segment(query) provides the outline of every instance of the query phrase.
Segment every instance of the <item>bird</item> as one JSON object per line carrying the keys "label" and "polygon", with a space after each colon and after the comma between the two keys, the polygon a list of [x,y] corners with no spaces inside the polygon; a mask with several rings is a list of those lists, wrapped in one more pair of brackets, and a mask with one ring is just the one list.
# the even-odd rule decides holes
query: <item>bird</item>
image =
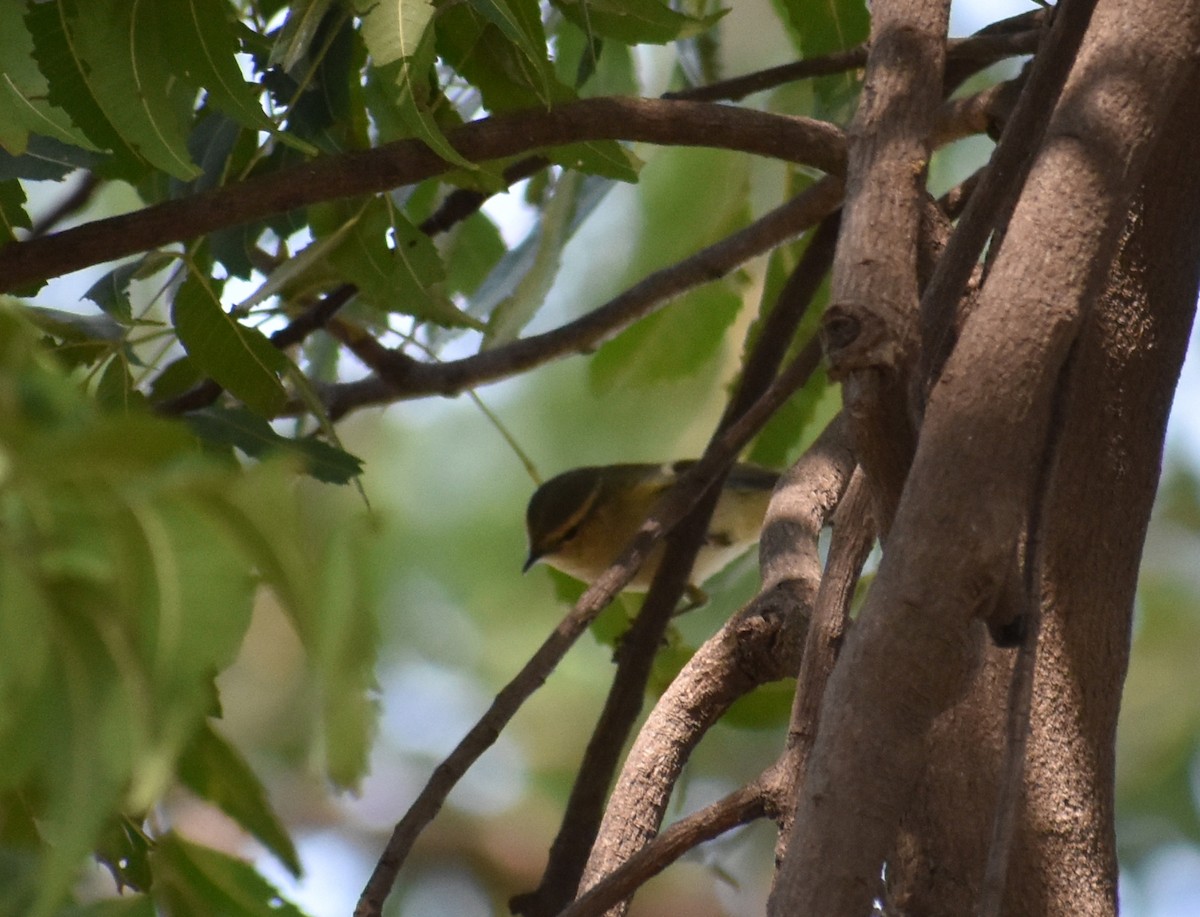
{"label": "bird", "polygon": [[[635,463],[577,467],[559,474],[537,487],[525,511],[529,550],[523,573],[540,561],[589,585],[609,566],[636,533],[659,497],[695,462],[686,460],[667,464]],[[758,541],[766,509],[779,476],[778,472],[748,463],[737,463],[730,469],[711,520],[708,533],[695,561],[688,593],[694,605],[707,599],[696,584],[707,580]],[[660,540],[625,589],[632,592],[647,592],[666,548]]]}

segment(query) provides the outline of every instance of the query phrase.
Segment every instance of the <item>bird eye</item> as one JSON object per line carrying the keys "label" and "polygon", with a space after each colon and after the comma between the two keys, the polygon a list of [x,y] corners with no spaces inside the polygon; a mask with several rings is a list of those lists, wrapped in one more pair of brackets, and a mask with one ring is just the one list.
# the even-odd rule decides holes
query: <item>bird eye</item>
{"label": "bird eye", "polygon": [[582,522],[578,522],[573,525],[564,531],[561,537],[560,542],[564,544],[573,540],[579,533]]}

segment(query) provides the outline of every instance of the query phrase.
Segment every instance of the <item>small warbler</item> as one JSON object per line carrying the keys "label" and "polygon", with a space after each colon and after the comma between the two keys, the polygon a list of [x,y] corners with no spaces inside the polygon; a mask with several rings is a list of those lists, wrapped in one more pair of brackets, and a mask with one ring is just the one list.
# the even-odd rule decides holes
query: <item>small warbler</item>
{"label": "small warbler", "polygon": [[[580,467],[563,473],[543,483],[532,495],[525,515],[530,550],[523,571],[540,561],[589,584],[600,575],[634,536],[657,500],[693,462],[682,461],[671,464],[622,464]],[[728,474],[715,509],[705,541],[696,558],[692,574],[693,582],[704,582],[758,541],[766,509],[779,474],[750,464],[736,464]],[[625,589],[637,592],[647,592],[666,546],[660,541]],[[688,588],[693,600],[704,595],[693,585]]]}

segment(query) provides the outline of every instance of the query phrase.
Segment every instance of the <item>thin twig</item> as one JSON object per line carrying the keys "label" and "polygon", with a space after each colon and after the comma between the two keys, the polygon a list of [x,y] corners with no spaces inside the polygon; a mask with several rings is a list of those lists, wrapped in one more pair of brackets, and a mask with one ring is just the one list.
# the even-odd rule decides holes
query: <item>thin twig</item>
{"label": "thin twig", "polygon": [[763,817],[766,813],[763,789],[756,780],[712,804],[676,822],[561,912],[557,917],[592,917],[605,912],[627,898],[650,878],[660,873],[686,853],[703,843],[739,826]]}
{"label": "thin twig", "polygon": [[[665,632],[689,578],[694,559],[703,544],[722,483],[720,479],[668,536],[666,552],[638,615],[617,650],[616,669],[607,699],[578,771],[539,887],[533,892],[515,897],[510,904],[512,912],[533,917],[555,914],[574,897],[603,817],[605,798],[622,751],[642,709],[648,680]],[[769,387],[828,269],[837,236],[837,215],[824,219],[763,324],[746,359],[742,378],[713,435],[714,440]]]}
{"label": "thin twig", "polygon": [[808,380],[819,359],[819,348],[808,346],[796,357],[756,403],[705,451],[704,455],[681,476],[680,482],[663,497],[618,559],[590,586],[572,609],[511,681],[497,695],[489,709],[438,767],[396,827],[363,891],[355,911],[356,917],[379,917],[399,871],[418,836],[439,811],[451,789],[496,738],[529,696],[543,683],[567,651],[614,596],[626,586],[658,540],[684,517],[733,459],[784,402]]}
{"label": "thin twig", "polygon": [[379,345],[357,355],[377,374],[373,378],[327,387],[324,397],[330,414],[335,419],[358,407],[433,394],[450,395],[519,373],[567,355],[588,352],[635,321],[686,290],[721,277],[748,260],[803,232],[836,208],[841,196],[841,185],[836,179],[826,178],[748,226],[669,267],[658,270],[593,311],[552,331],[534,335],[458,360],[439,363],[421,362],[398,350],[389,350]]}
{"label": "thin twig", "polygon": [[926,388],[938,377],[954,343],[952,317],[967,282],[994,227],[996,215],[1019,196],[1032,161],[1032,151],[1039,149],[1051,112],[1074,61],[1096,1],[1065,3],[1044,39],[1044,47],[1036,54],[1026,84],[986,168],[962,215],[936,271],[921,298],[920,319],[922,340],[920,378]]}
{"label": "thin twig", "polygon": [[[321,297],[319,301],[292,320],[288,325],[272,334],[269,339],[274,346],[281,350],[298,344],[314,331],[325,326],[354,295],[357,290],[352,284],[343,284]],[[213,379],[205,379],[192,388],[157,405],[158,413],[169,416],[176,416],[207,407],[219,398],[223,390],[222,386]]]}
{"label": "thin twig", "polygon": [[818,536],[843,494],[855,466],[844,418],[838,415],[781,479],[768,506],[759,547],[763,586],[759,593],[698,648],[656,703],[633,742],[611,797],[580,888],[586,891],[636,853],[659,830],[673,790],[695,746],[736,700],[766,682],[795,676],[801,661],[807,629],[821,580]]}

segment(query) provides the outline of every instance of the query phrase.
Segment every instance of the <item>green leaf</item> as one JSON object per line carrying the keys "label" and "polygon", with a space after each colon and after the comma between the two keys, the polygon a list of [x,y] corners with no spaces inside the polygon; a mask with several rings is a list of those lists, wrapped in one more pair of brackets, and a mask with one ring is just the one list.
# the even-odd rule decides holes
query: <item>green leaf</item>
{"label": "green leaf", "polygon": [[200,170],[192,163],[187,148],[187,133],[196,93],[180,81],[172,71],[170,56],[162,52],[169,30],[177,27],[158,0],[88,0],[85,13],[67,23],[82,73],[105,117],[128,143],[151,164],[173,176],[185,180],[199,176]]}
{"label": "green leaf", "polygon": [[16,229],[28,229],[31,225],[30,219],[25,209],[26,197],[19,181],[14,179],[0,181],[0,242],[13,240],[16,236]]}
{"label": "green leaf", "polygon": [[270,62],[278,64],[286,71],[291,71],[302,59],[308,55],[326,14],[334,4],[334,0],[297,0],[289,4],[288,14],[271,53]]}
{"label": "green leaf", "polygon": [[236,915],[240,917],[305,917],[295,905],[282,899],[277,890],[245,862],[212,849],[187,842],[174,833],[168,833],[157,842],[152,858],[156,880],[155,898],[165,903],[172,917],[212,917],[216,915]]}
{"label": "green leaf", "polygon": [[556,82],[551,65],[547,57],[546,38],[543,28],[539,6],[536,0],[469,0],[471,6],[488,20],[498,27],[505,39],[522,54],[525,60],[533,69],[540,84],[542,101],[549,102],[552,97],[552,84]]}
{"label": "green leaf", "polygon": [[235,57],[239,47],[229,15],[229,5],[218,0],[154,0],[160,15],[170,22],[170,26],[163,30],[166,41],[163,48],[175,73],[187,79],[194,87],[203,88],[212,104],[248,129],[275,132],[275,126],[264,112],[256,97],[256,91],[244,79]]}
{"label": "green leaf", "polygon": [[155,917],[156,912],[152,898],[148,895],[125,893],[121,897],[101,900],[84,905],[70,908],[62,912],[58,917]]}
{"label": "green leaf", "polygon": [[558,274],[563,248],[568,240],[583,177],[578,173],[567,173],[555,184],[552,196],[542,209],[541,218],[535,231],[536,249],[531,263],[511,294],[497,304],[490,314],[484,346],[491,347],[513,340],[536,313],[544,301]]}
{"label": "green leaf", "polygon": [[[773,0],[799,51],[806,58],[820,56],[865,42],[869,37],[870,17],[865,0],[840,0],[834,4],[827,0]],[[855,88],[857,80],[855,73],[844,73],[819,78],[811,82],[820,104],[819,114],[836,113]]]}
{"label": "green leaf", "polygon": [[723,284],[716,284],[697,289],[664,309],[643,319],[600,348],[590,364],[590,379],[598,392],[611,392],[632,385],[663,382],[693,374],[717,355],[729,329],[742,306],[742,297]]}
{"label": "green leaf", "polygon": [[458,224],[438,240],[446,268],[446,287],[448,291],[471,296],[507,250],[496,224],[485,213],[478,212]]}
{"label": "green leaf", "polygon": [[141,261],[133,261],[117,267],[107,273],[93,284],[83,295],[100,307],[103,312],[122,324],[132,324],[132,310],[128,295],[128,286],[141,265]]}
{"label": "green leaf", "polygon": [[446,161],[469,170],[476,170],[476,166],[457,153],[447,140],[428,110],[428,91],[420,82],[428,78],[433,64],[434,47],[429,26],[435,9],[429,0],[355,0],[355,8],[362,17],[362,35],[375,67],[398,91],[394,101],[398,114],[413,136],[421,140]]}
{"label": "green leaf", "polygon": [[211,727],[205,723],[181,756],[178,771],[180,780],[201,798],[213,803],[259,840],[298,878],[302,871],[297,852],[288,833],[269,804],[265,789],[241,754]]}
{"label": "green leaf", "polygon": [[370,610],[375,606],[375,583],[365,574],[368,567],[360,561],[371,533],[352,526],[341,526],[331,533],[321,552],[324,564],[318,607],[322,612],[306,623],[309,640],[306,644],[320,678],[322,720],[326,771],[330,779],[339,787],[355,789],[367,770],[379,713],[374,670],[378,633]]}
{"label": "green leaf", "polygon": [[694,17],[675,11],[657,0],[552,0],[554,6],[589,35],[593,34],[615,39],[626,44],[652,43],[663,44],[677,39],[691,37],[712,27],[728,10],[722,10],[706,16]]}
{"label": "green leaf", "polygon": [[185,420],[198,435],[211,442],[236,447],[251,457],[262,458],[281,453],[301,456],[309,474],[326,483],[345,484],[362,472],[362,461],[349,453],[316,439],[295,440],[278,434],[264,418],[243,408],[210,407],[202,411],[190,413]]}
{"label": "green leaf", "polygon": [[617,141],[588,141],[552,148],[546,151],[546,155],[552,162],[577,171],[636,184],[642,161]]}
{"label": "green leaf", "polygon": [[25,152],[30,133],[46,135],[70,145],[91,150],[97,149],[71,121],[67,114],[47,101],[48,86],[34,59],[34,42],[24,21],[24,4],[0,3],[0,146],[15,156]]}
{"label": "green leaf", "polygon": [[278,376],[287,369],[287,360],[260,331],[244,326],[225,310],[204,279],[192,275],[180,288],[172,305],[172,320],[181,343],[199,368],[256,412],[271,418],[283,408],[287,395]]}
{"label": "green leaf", "polygon": [[448,327],[480,327],[477,322],[457,309],[445,294],[443,284],[445,274],[441,259],[431,240],[383,198],[373,198],[353,210],[354,204],[342,202],[311,208],[313,229],[321,236],[340,234],[343,239],[327,253],[327,260],[341,278],[355,284],[361,297],[383,311],[410,315]]}
{"label": "green leaf", "polygon": [[124,412],[146,409],[147,405],[146,397],[137,389],[129,369],[128,362],[124,354],[116,354],[109,362],[101,376],[95,391],[96,401],[102,410]]}
{"label": "green leaf", "polygon": [[46,100],[48,104],[65,112],[95,147],[112,152],[111,172],[122,177],[137,177],[145,173],[145,161],[122,137],[105,115],[85,74],[85,67],[74,44],[73,29],[80,16],[77,0],[52,0],[52,2],[26,4],[25,22],[34,43],[33,57],[47,84]]}
{"label": "green leaf", "polygon": [[58,917],[155,917],[156,912],[152,898],[146,895],[125,893],[121,897],[101,900],[84,905],[70,908],[62,912]]}

